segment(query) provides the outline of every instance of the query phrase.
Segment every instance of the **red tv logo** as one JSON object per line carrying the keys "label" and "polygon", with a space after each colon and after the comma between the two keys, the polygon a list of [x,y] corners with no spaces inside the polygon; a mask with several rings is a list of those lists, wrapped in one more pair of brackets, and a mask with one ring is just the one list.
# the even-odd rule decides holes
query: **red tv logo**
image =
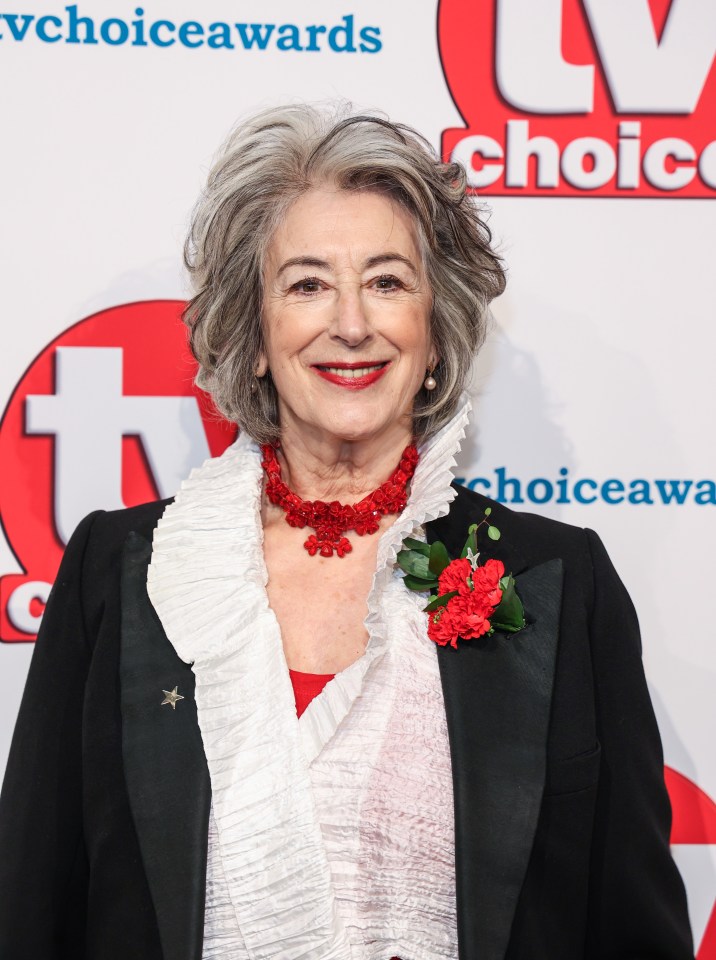
{"label": "red tv logo", "polygon": [[689,911],[694,937],[697,960],[716,960],[716,805],[711,798],[692,781],[672,768],[665,767],[665,781],[669,793],[673,814],[671,836],[672,852],[685,882],[689,904]]}
{"label": "red tv logo", "polygon": [[713,119],[716,115],[716,3],[712,0],[440,0],[438,28],[442,65],[454,100],[467,127],[443,132],[443,154],[464,164],[473,190],[492,195],[523,195],[714,198],[716,187],[716,143]]}
{"label": "red tv logo", "polygon": [[94,509],[115,509],[173,495],[192,468],[210,456],[218,456],[235,437],[235,428],[220,418],[207,396],[192,385],[196,365],[190,354],[180,316],[184,303],[176,301],[151,301],[112,308],[85,319],[61,334],[33,361],[13,393],[0,423],[0,500],[4,533],[24,573],[5,575],[0,581],[0,639],[6,641],[34,640],[65,544],[80,519]]}

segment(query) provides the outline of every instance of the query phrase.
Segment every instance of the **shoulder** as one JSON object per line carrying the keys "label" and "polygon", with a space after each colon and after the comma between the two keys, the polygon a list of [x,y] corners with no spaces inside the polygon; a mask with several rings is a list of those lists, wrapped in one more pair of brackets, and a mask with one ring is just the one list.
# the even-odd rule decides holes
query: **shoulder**
{"label": "shoulder", "polygon": [[530,565],[559,557],[566,560],[584,556],[589,553],[588,533],[583,528],[532,513],[517,511],[461,485],[454,484],[457,495],[450,512],[450,526],[462,524],[465,528],[465,534],[470,523],[479,521],[485,514],[486,509],[490,508],[489,521],[499,529],[505,548],[510,548],[519,553],[526,563]]}
{"label": "shoulder", "polygon": [[97,510],[84,517],[77,526],[65,548],[63,564],[94,566],[101,562],[103,557],[108,557],[121,552],[130,533],[138,534],[151,542],[154,530],[172,499],[165,499],[114,511]]}
{"label": "shoulder", "polygon": [[119,603],[121,592],[121,569],[125,544],[132,533],[143,538],[151,545],[154,529],[171,500],[163,500],[115,511],[97,510],[87,515],[77,526],[66,547],[43,618],[43,631],[55,634],[65,622],[71,625],[71,629],[93,639],[99,635],[100,627],[105,620],[117,626],[119,622]]}
{"label": "shoulder", "polygon": [[84,603],[87,610],[100,610],[110,597],[118,596],[123,551],[128,538],[133,533],[145,539],[151,544],[154,530],[171,500],[167,499],[118,510],[108,511],[99,510],[90,514],[81,521],[68,543],[58,576],[59,580],[72,580],[80,583]]}
{"label": "shoulder", "polygon": [[90,535],[93,546],[110,550],[123,545],[130,533],[134,533],[151,540],[155,528],[172,499],[165,499],[118,510],[108,511],[97,511],[93,516]]}
{"label": "shoulder", "polygon": [[457,496],[451,507],[449,516],[438,522],[447,525],[436,532],[438,539],[444,539],[452,555],[462,548],[470,523],[478,522],[484,517],[486,508],[490,508],[489,520],[500,530],[500,539],[495,543],[481,539],[480,546],[483,552],[502,560],[508,570],[516,575],[548,561],[558,559],[562,561],[564,589],[579,597],[581,606],[591,609],[597,592],[626,592],[601,540],[594,531],[531,513],[517,511],[459,485],[455,485]]}
{"label": "shoulder", "polygon": [[500,541],[486,548],[484,539],[481,544],[483,551],[504,561],[507,569],[517,574],[553,559],[562,560],[565,590],[578,596],[581,607],[592,609],[595,603],[607,599],[618,602],[620,609],[631,617],[634,613],[632,603],[601,539],[595,531],[534,514],[515,510],[459,485],[455,485],[457,496],[451,508],[447,521],[453,549],[460,549],[466,537],[469,524],[483,519],[486,509],[490,508],[489,520],[501,531]]}

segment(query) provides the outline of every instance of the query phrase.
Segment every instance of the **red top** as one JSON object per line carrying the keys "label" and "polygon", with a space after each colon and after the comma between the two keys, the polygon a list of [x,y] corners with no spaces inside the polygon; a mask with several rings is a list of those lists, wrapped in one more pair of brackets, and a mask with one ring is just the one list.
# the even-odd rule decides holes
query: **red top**
{"label": "red top", "polygon": [[335,674],[314,674],[289,670],[290,677],[294,692],[297,714],[299,718],[310,703],[322,690],[327,683],[333,678]]}

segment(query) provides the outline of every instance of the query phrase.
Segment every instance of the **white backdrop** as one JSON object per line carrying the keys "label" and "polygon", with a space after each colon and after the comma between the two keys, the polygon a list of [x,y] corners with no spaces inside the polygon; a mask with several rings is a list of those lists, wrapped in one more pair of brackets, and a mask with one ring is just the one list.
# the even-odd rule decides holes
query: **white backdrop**
{"label": "white backdrop", "polygon": [[[686,879],[700,960],[716,960],[716,916],[708,928],[716,891],[716,785],[714,751],[714,636],[712,597],[716,454],[712,440],[715,277],[713,153],[705,150],[701,173],[682,189],[636,189],[570,190],[506,189],[503,180],[484,186],[493,228],[510,269],[507,292],[495,304],[495,329],[476,366],[474,431],[459,460],[463,479],[495,497],[499,475],[519,481],[524,502],[513,505],[598,530],[640,611],[647,673],[664,741],[666,765],[703,791],[683,782],[682,829],[673,849]],[[313,0],[309,3],[147,0],[138,15],[134,3],[86,0],[78,5],[23,0],[0,18],[2,192],[3,341],[0,366],[0,405],[4,407],[37,355],[67,328],[101,310],[139,301],[184,299],[187,293],[181,267],[181,247],[189,215],[215,150],[237,117],[290,98],[320,100],[342,97],[418,127],[440,150],[444,131],[465,127],[479,135],[479,116],[464,120],[447,84],[452,70],[445,41],[441,64],[436,3],[367,0],[351,6]],[[712,112],[699,114],[716,81],[702,50],[705,37],[716,51],[716,24],[711,0],[674,0],[662,45],[673,43],[675,62],[704,62],[692,108],[668,106],[691,130],[716,137]],[[4,637],[0,647],[0,770],[4,764],[33,644]],[[504,32],[519,14],[585,34],[589,25],[577,0],[504,0],[496,4]],[[475,37],[474,101],[481,103],[479,44],[494,44],[492,1],[442,0],[441,17],[463,17],[468,45]],[[583,9],[624,17],[622,36],[633,39],[634,71],[643,68],[637,11],[649,13],[648,0],[591,0]],[[16,507],[7,478],[25,481],[24,442],[2,445],[0,500],[5,530]],[[0,575],[22,573],[21,547],[7,536],[0,543]],[[264,50],[242,48],[242,24],[275,25]],[[214,23],[227,23],[234,48],[183,45],[178,25],[189,22],[184,41],[226,36]],[[607,48],[600,47],[603,64],[596,63],[594,111],[604,109]],[[101,24],[110,17],[127,23],[126,43],[102,40]],[[661,172],[696,167],[678,145]],[[667,123],[655,107],[661,87],[637,121]],[[96,44],[66,41],[88,36],[76,17],[92,17]],[[652,0],[656,36],[670,3]],[[91,464],[92,443],[78,449],[77,474]],[[149,36],[151,25],[164,18],[176,27],[157,28],[158,46]],[[664,504],[674,480],[685,502]],[[111,41],[124,35],[117,24],[104,29]],[[461,69],[469,78],[474,65],[464,55]],[[277,38],[304,49],[277,49]],[[485,166],[473,157],[476,181]],[[519,53],[519,38],[502,53]],[[83,384],[92,407],[91,383]]]}

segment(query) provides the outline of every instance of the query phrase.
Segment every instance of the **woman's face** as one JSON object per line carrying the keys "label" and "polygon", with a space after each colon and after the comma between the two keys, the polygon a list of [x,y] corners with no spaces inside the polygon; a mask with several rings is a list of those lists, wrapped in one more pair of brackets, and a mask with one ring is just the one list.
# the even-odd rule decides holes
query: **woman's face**
{"label": "woman's face", "polygon": [[272,238],[265,262],[263,328],[266,347],[256,372],[261,375],[270,369],[278,395],[281,432],[291,429],[314,434],[316,438],[355,441],[411,432],[413,401],[426,375],[426,368],[438,361],[429,334],[430,296],[411,216],[399,205],[377,192],[348,192],[328,187],[312,189],[295,202]]}

